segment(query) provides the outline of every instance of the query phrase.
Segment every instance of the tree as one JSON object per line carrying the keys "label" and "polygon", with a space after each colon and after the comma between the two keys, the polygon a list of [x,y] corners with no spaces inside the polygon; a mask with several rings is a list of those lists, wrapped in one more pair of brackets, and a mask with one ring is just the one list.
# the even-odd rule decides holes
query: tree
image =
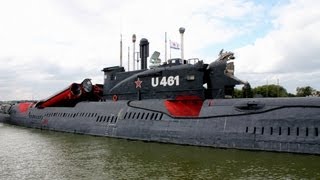
{"label": "tree", "polygon": [[317,94],[317,91],[311,87],[309,86],[305,86],[307,87],[297,87],[296,89],[296,93],[298,97],[302,97],[311,96],[309,95]]}
{"label": "tree", "polygon": [[264,97],[288,97],[288,94],[286,89],[281,86],[272,84],[271,85],[267,85],[259,86],[253,89],[253,93],[255,97],[256,96],[260,95]]}
{"label": "tree", "polygon": [[238,89],[235,88],[233,94],[234,92],[234,98],[242,98],[242,90]]}

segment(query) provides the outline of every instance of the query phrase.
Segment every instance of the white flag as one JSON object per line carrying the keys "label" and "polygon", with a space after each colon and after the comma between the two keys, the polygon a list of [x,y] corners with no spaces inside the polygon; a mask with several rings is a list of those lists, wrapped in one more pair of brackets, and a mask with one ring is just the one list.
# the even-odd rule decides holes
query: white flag
{"label": "white flag", "polygon": [[176,49],[180,49],[180,47],[179,43],[175,42],[170,40],[170,48]]}

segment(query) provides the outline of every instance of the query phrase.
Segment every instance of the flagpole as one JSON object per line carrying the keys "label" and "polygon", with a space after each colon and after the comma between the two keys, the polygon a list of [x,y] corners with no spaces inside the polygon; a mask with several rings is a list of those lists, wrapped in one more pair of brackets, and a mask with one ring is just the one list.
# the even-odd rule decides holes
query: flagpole
{"label": "flagpole", "polygon": [[[171,58],[171,49],[172,49],[170,45],[170,60]],[[171,45],[171,41],[170,39],[170,43]]]}
{"label": "flagpole", "polygon": [[167,62],[167,32],[165,32],[165,62]]}
{"label": "flagpole", "polygon": [[130,47],[128,45],[128,71],[129,71],[130,57]]}

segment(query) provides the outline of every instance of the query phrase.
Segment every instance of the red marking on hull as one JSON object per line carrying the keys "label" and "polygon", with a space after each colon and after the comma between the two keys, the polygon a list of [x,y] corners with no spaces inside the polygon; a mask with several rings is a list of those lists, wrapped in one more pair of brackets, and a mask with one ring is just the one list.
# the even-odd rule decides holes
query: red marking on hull
{"label": "red marking on hull", "polygon": [[167,100],[164,102],[165,106],[171,115],[177,117],[198,117],[202,106],[203,104],[203,100],[197,96],[177,96],[175,100]]}
{"label": "red marking on hull", "polygon": [[34,103],[30,102],[22,102],[24,103],[19,103],[18,107],[19,111],[20,112],[24,113],[28,111],[28,110],[32,105]]}

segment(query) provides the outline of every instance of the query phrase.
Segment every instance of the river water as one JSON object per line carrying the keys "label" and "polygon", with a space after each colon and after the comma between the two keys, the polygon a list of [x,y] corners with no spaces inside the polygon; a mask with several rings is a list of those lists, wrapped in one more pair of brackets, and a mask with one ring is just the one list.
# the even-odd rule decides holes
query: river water
{"label": "river water", "polygon": [[148,143],[144,142],[93,136],[64,133],[18,127],[0,123],[0,179],[90,179],[320,179],[320,156],[283,153],[262,152],[226,149],[221,149],[154,143]]}

